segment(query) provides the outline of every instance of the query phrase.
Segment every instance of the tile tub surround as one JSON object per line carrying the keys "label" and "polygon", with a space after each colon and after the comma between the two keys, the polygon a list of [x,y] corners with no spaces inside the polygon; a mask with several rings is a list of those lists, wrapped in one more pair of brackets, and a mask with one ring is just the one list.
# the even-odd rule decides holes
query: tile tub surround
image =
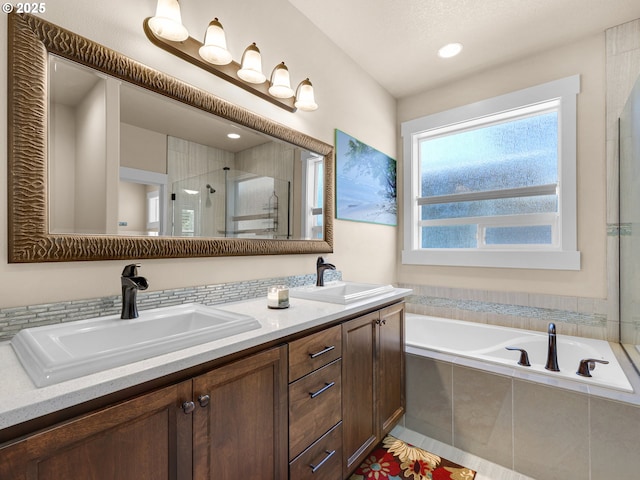
{"label": "tile tub surround", "polygon": [[530,294],[525,292],[508,292],[462,289],[402,283],[399,287],[412,289],[414,293],[407,299],[407,312],[439,317],[545,332],[549,322],[555,322],[559,334],[568,335],[618,342],[619,336],[617,317],[611,320],[608,312],[612,305],[605,299],[600,299],[554,295]]}
{"label": "tile tub surround", "polygon": [[[266,296],[268,287],[277,284],[292,287],[314,284],[316,280],[316,274],[301,275],[271,278],[159,291],[140,291],[137,296],[139,310],[144,310],[188,303],[200,303],[206,305],[216,305],[248,299]],[[21,329],[64,322],[118,314],[121,310],[121,295],[114,295],[100,298],[0,309],[0,341],[9,339]],[[343,280],[341,271],[330,270],[324,273],[326,281]]]}
{"label": "tile tub surround", "polygon": [[640,442],[640,406],[628,404],[552,387],[434,359],[407,354],[406,360],[407,390],[406,427],[419,433],[528,476],[541,479],[606,480],[613,478],[635,478],[640,470],[640,458],[637,454],[637,446]]}

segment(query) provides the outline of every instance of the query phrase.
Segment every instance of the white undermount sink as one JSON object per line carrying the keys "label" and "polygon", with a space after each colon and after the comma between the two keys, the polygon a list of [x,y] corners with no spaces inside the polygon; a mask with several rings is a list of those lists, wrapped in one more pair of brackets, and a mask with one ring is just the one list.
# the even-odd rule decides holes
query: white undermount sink
{"label": "white undermount sink", "polygon": [[325,286],[320,287],[313,285],[298,287],[290,289],[290,297],[299,298],[341,304],[348,304],[392,291],[395,288],[391,285],[385,285],[361,283],[336,281],[326,283]]}
{"label": "white undermount sink", "polygon": [[141,311],[137,319],[123,320],[117,315],[24,329],[12,338],[11,343],[24,368],[37,386],[41,387],[185,348],[260,328],[260,323],[252,317],[197,304],[186,304],[177,306]]}

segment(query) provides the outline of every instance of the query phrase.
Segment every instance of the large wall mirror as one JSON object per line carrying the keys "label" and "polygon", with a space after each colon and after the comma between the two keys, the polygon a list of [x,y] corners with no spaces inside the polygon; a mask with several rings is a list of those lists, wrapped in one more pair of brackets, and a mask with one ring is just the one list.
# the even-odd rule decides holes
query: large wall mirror
{"label": "large wall mirror", "polygon": [[333,147],[225,101],[34,16],[11,14],[9,18],[9,262],[26,262],[311,253],[331,252],[333,227]]}

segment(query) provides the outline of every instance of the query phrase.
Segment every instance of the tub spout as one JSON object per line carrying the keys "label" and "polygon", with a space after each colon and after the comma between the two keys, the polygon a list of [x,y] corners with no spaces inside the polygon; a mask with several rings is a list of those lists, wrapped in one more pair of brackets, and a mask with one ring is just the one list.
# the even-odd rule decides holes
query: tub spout
{"label": "tub spout", "polygon": [[132,264],[126,266],[122,273],[121,279],[122,291],[122,306],[121,319],[133,319],[138,317],[137,302],[137,290],[146,290],[149,285],[146,278],[137,275],[137,269],[140,265],[136,264]]}
{"label": "tub spout", "polygon": [[558,364],[557,357],[556,329],[555,323],[549,323],[548,328],[548,350],[547,361],[545,367],[545,369],[556,372],[560,371]]}

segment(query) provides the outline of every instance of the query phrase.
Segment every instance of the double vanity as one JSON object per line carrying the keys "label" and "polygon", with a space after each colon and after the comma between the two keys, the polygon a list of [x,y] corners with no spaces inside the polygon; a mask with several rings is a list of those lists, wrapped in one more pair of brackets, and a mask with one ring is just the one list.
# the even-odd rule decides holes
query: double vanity
{"label": "double vanity", "polygon": [[21,478],[27,471],[35,478],[214,478],[345,479],[404,414],[404,298],[411,290],[338,282],[318,288],[306,287],[291,290],[290,309],[268,309],[266,297],[213,307],[191,304],[141,311],[138,319],[100,318],[25,330],[10,342],[0,343],[0,373],[4,379],[0,401],[0,478]]}
{"label": "double vanity", "polygon": [[[270,310],[267,297],[214,307],[191,304],[140,312],[139,318],[98,318],[24,331],[11,342],[0,343],[0,479],[51,478],[132,479],[333,479],[346,478],[404,413],[404,299],[411,290],[361,284],[328,285],[291,290],[290,308]],[[13,13],[8,16],[8,170],[8,263],[54,262],[251,255],[325,254],[333,252],[334,182],[334,146],[249,111],[33,15]],[[254,238],[223,225],[210,236],[112,234],[121,222],[103,222],[109,230],[97,235],[93,227],[51,230],[47,220],[57,204],[47,195],[57,187],[48,180],[56,158],[49,158],[48,111],[66,111],[67,105],[55,105],[50,72],[69,61],[99,77],[105,93],[126,82],[108,104],[116,112],[130,87],[172,103],[158,108],[164,112],[176,104],[194,111],[199,123],[215,118],[242,130],[245,137],[266,136],[295,153],[285,158],[307,166],[286,171],[293,185],[292,205],[303,205],[302,185],[314,185],[321,193],[322,202],[304,210],[314,213],[288,223],[272,217]],[[222,150],[221,145],[207,145],[220,159],[208,173],[255,170],[268,162]],[[117,158],[78,154],[76,163],[99,159],[112,186],[142,169]],[[104,138],[128,124],[161,137],[163,146],[168,134],[111,114]],[[216,191],[208,177],[194,189],[213,205]],[[94,219],[116,210],[110,207],[88,217]],[[121,151],[118,143],[95,151]],[[256,212],[243,212],[237,221],[245,221]],[[152,180],[169,192],[169,181]],[[246,153],[259,153],[257,147],[246,148]],[[273,170],[283,170],[281,163],[272,163]],[[185,207],[186,219],[196,213]],[[77,131],[78,138],[96,139]],[[83,178],[83,185],[96,176]]]}

